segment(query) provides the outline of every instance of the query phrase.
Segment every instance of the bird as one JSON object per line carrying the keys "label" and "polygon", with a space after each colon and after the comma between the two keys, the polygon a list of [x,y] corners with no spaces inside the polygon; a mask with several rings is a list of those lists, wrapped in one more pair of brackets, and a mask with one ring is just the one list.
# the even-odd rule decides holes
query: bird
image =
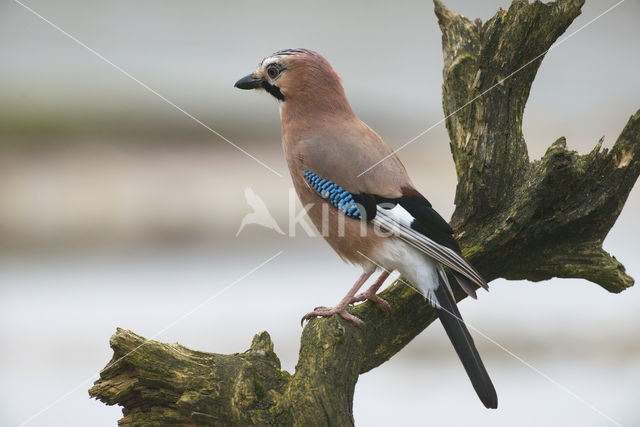
{"label": "bird", "polygon": [[[264,90],[277,100],[280,112],[283,149],[295,190],[310,219],[328,243],[343,260],[362,267],[362,273],[342,300],[334,307],[317,307],[302,318],[302,322],[313,318],[337,315],[363,328],[364,322],[346,310],[349,305],[368,299],[388,310],[389,303],[376,294],[392,271],[397,271],[420,291],[428,303],[433,306],[482,403],[488,408],[497,408],[497,393],[457,307],[450,284],[455,281],[470,297],[476,298],[475,287],[489,288],[478,271],[465,259],[449,225],[435,210],[431,204],[416,188],[401,161],[377,133],[355,115],[347,98],[339,76],[323,56],[312,50],[297,48],[278,51],[262,60],[255,71],[237,81],[234,87],[245,90]],[[377,269],[382,273],[365,292],[357,293]],[[447,269],[454,280],[448,280]]]}
{"label": "bird", "polygon": [[248,187],[245,190],[245,198],[247,202],[252,208],[253,212],[246,214],[241,221],[241,225],[236,233],[236,238],[247,224],[257,224],[275,231],[280,234],[285,234],[270,213],[265,203],[255,192],[252,188]]}

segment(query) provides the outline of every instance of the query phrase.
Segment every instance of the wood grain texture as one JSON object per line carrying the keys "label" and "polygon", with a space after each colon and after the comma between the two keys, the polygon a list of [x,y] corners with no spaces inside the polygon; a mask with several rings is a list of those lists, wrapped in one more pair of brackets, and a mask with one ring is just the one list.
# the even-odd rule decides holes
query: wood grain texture
{"label": "wood grain texture", "polygon": [[[602,140],[585,156],[569,150],[563,137],[554,142],[540,161],[530,161],[522,132],[523,111],[536,73],[545,53],[579,14],[584,0],[560,0],[548,3],[515,0],[508,10],[500,10],[484,24],[456,14],[435,0],[435,12],[443,34],[444,71],[443,105],[458,181],[452,225],[464,253],[489,282],[495,278],[544,280],[554,277],[584,278],[611,292],[620,292],[634,283],[620,263],[603,249],[601,244],[620,213],[640,171],[640,111],[633,114],[611,150],[601,150]],[[202,353],[176,345],[150,341],[120,328],[110,340],[115,355],[89,393],[109,405],[118,404],[124,408],[120,425],[353,425],[352,402],[358,376],[386,362],[436,319],[436,313],[409,287],[397,281],[380,295],[391,304],[391,314],[368,301],[350,310],[368,323],[366,332],[336,317],[311,320],[303,330],[298,364],[293,375],[282,370],[268,333],[257,334],[247,352],[228,355]]]}

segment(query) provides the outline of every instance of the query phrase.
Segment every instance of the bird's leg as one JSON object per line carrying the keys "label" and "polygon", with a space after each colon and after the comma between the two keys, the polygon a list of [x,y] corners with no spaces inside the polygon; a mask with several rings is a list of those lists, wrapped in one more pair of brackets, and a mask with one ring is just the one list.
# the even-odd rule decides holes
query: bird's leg
{"label": "bird's leg", "polygon": [[351,303],[369,300],[378,304],[383,308],[388,311],[390,311],[390,306],[388,302],[377,295],[377,292],[384,282],[388,277],[390,275],[390,271],[384,270],[375,283],[362,293],[359,294],[352,298]]}
{"label": "bird's leg", "polygon": [[336,314],[360,327],[365,327],[365,323],[360,319],[346,311],[346,307],[351,303],[356,293],[371,275],[373,272],[364,272],[345,296],[335,307],[317,307],[312,311],[303,316],[301,320],[301,325],[306,320],[308,320],[314,317],[328,317],[334,314]]}

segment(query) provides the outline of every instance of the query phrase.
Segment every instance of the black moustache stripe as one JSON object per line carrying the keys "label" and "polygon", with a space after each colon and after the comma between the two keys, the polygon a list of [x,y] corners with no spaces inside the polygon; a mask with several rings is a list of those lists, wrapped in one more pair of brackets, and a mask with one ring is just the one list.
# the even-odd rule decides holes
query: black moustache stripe
{"label": "black moustache stripe", "polygon": [[269,83],[265,80],[264,82],[263,80],[262,86],[266,91],[276,98],[281,101],[285,101],[285,97],[278,87]]}

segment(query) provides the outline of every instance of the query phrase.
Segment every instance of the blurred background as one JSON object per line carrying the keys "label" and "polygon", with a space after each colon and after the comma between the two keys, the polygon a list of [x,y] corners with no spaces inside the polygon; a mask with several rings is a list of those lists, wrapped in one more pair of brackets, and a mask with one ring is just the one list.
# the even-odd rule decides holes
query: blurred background
{"label": "blurred background", "polygon": [[[118,1],[104,2],[28,0],[22,3],[87,46],[83,47],[18,3],[10,0],[0,2],[0,238],[0,424],[113,426],[122,410],[89,399],[87,390],[112,355],[107,341],[117,326],[200,350],[227,353],[246,350],[254,333],[269,330],[285,369],[294,372],[302,315],[319,304],[334,305],[359,274],[359,269],[343,264],[325,243],[298,226],[294,238],[250,224],[236,237],[242,217],[252,211],[244,197],[250,187],[265,203],[284,231],[288,230],[290,181],[280,146],[278,107],[269,95],[235,90],[232,83],[252,71],[263,57],[282,48],[307,47],[324,54],[341,76],[355,112],[396,148],[441,119],[441,37],[431,1],[375,2],[236,2]],[[584,280],[557,280],[541,283],[497,281],[475,301],[464,301],[460,307],[469,324],[522,359],[523,363],[476,332],[476,341],[500,395],[500,409],[487,412],[477,399],[440,325],[434,324],[392,360],[360,378],[354,403],[355,419],[362,426],[394,425],[591,426],[621,425],[640,425],[636,388],[640,381],[640,293],[636,287],[615,296]],[[539,158],[557,137],[566,136],[570,148],[587,153],[604,134],[606,147],[611,146],[631,114],[640,107],[640,86],[637,80],[640,3],[630,0],[619,6],[549,53],[540,68],[525,112],[524,131],[532,159]],[[451,214],[456,180],[445,127],[441,124],[399,153],[418,187],[447,219]],[[640,276],[639,252],[635,242],[639,232],[640,194],[636,187],[604,244],[636,278]],[[509,0],[446,0],[452,10],[485,20]],[[564,36],[572,33],[615,4],[614,0],[591,0]],[[169,100],[256,157],[284,177],[277,176],[165,101]],[[280,255],[192,313],[193,309],[280,251]]]}

